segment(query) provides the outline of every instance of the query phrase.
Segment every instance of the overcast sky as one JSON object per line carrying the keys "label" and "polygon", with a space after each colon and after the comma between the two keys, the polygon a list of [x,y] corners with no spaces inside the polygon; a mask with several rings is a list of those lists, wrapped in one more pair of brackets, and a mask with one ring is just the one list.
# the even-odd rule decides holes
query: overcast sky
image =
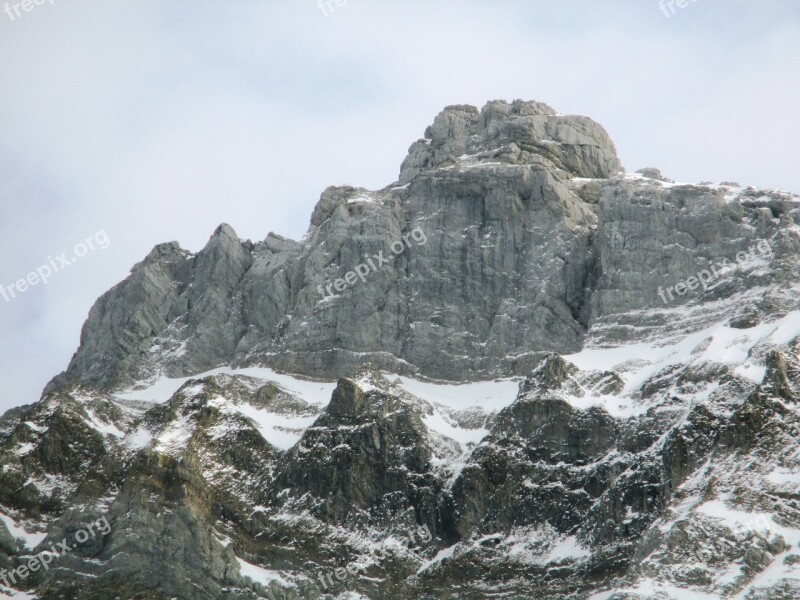
{"label": "overcast sky", "polygon": [[800,2],[796,0],[698,0],[665,16],[656,0],[402,1],[350,0],[322,11],[317,0],[246,1],[49,0],[15,16],[13,0],[0,18],[0,282],[7,287],[63,253],[72,258],[75,246],[103,231],[111,243],[87,254],[9,301],[0,296],[0,362],[3,385],[0,409],[37,400],[45,383],[66,366],[79,341],[80,328],[95,298],[122,279],[158,242],[176,240],[192,251],[200,250],[218,223],[229,222],[242,238],[262,239],[271,231],[297,239],[303,235],[319,193],[328,185],[350,183],[378,189],[395,180],[407,149],[445,105],[520,98],[545,101],[560,112],[589,115],[607,128],[628,171],[652,165],[678,181],[727,180],[800,192]]}

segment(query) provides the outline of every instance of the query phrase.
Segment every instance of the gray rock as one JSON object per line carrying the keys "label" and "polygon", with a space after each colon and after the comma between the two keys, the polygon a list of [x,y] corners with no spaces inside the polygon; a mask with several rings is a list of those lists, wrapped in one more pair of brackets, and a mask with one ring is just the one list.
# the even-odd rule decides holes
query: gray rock
{"label": "gray rock", "polygon": [[[697,507],[719,499],[746,514],[768,513],[786,530],[800,528],[794,484],[779,481],[796,470],[800,368],[797,339],[765,339],[749,348],[747,376],[707,352],[714,340],[706,333],[691,342],[696,348],[631,380],[630,369],[653,358],[633,356],[610,368],[582,369],[562,356],[590,346],[669,343],[715,324],[733,329],[728,352],[799,306],[800,201],[779,191],[674,184],[653,168],[625,177],[606,131],[588,118],[560,115],[542,103],[493,101],[482,108],[448,106],[409,151],[398,182],[376,192],[346,185],[324,190],[300,243],[270,233],[261,243],[241,239],[223,224],[196,255],[172,243],[159,245],[93,307],[68,370],[53,380],[41,401],[0,418],[0,508],[58,542],[103,513],[113,528],[107,536],[80,545],[28,581],[40,598],[336,598],[353,591],[372,598],[588,597],[601,590],[634,589],[641,581],[699,588],[711,596],[737,596],[778,559],[793,568],[785,540],[754,526],[739,530]],[[327,407],[304,401],[274,382],[227,374],[190,380],[165,403],[153,406],[117,399],[114,392],[161,376],[191,376],[221,365],[264,365],[308,376],[323,375],[340,381]],[[497,412],[470,407],[437,409],[383,378],[379,370],[460,381],[524,375],[516,401]],[[375,560],[364,554],[421,525],[433,536]],[[28,557],[0,525],[0,567],[16,567]],[[747,597],[797,597],[788,576]],[[243,576],[241,559],[273,571],[261,584]],[[270,426],[300,438],[290,449],[271,443]],[[462,443],[436,429],[464,428],[482,440]],[[325,581],[324,575],[359,563],[363,572]],[[640,593],[617,592],[613,598],[640,598]],[[738,564],[743,572],[719,579]],[[760,383],[748,378],[763,366]]]}
{"label": "gray rock", "polygon": [[664,177],[659,169],[650,167],[637,170],[636,173],[641,175],[647,178],[652,179],[663,182],[673,183],[673,180]]}
{"label": "gray rock", "polygon": [[[110,390],[162,374],[188,376],[221,365],[268,365],[292,372],[331,377],[355,374],[367,361],[384,370],[455,380],[528,373],[542,351],[569,353],[580,349],[589,329],[601,327],[609,341],[664,325],[662,314],[687,303],[713,303],[758,285],[765,289],[796,280],[800,241],[790,233],[800,220],[797,198],[783,193],[745,190],[733,202],[714,186],[672,185],[654,169],[645,169],[646,179],[622,177],[613,145],[599,125],[582,117],[561,116],[542,103],[493,101],[480,110],[469,106],[448,106],[408,154],[398,183],[376,192],[354,187],[328,187],[314,210],[309,229],[301,244],[272,234],[259,244],[239,240],[229,225],[220,226],[203,250],[193,256],[172,243],[156,247],[126,280],[99,299],[84,327],[80,347],[65,373],[51,381],[48,392],[78,381]],[[769,271],[738,269],[723,276],[709,277],[723,258],[735,266],[738,253],[747,252],[774,265]],[[763,311],[757,304],[792,306],[789,298],[767,291],[752,310]],[[768,244],[772,253],[762,256],[755,245]],[[680,288],[688,280],[693,290]]]}

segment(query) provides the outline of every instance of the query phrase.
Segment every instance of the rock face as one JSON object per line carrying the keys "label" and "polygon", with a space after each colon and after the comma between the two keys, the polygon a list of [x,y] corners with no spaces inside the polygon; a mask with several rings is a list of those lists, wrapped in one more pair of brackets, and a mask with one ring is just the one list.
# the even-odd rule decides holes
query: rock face
{"label": "rock face", "polygon": [[[163,373],[172,376],[192,375],[220,365],[269,365],[292,372],[329,377],[355,373],[365,359],[384,369],[454,380],[527,374],[538,351],[575,352],[581,347],[589,329],[603,322],[610,336],[622,335],[611,326],[633,310],[637,328],[649,326],[641,311],[679,305],[690,296],[721,300],[749,285],[743,278],[717,277],[717,263],[722,260],[735,267],[740,252],[748,253],[750,263],[768,259],[777,251],[786,267],[767,274],[775,283],[792,276],[792,260],[798,256],[798,240],[785,235],[797,219],[796,201],[789,195],[706,185],[677,185],[652,175],[622,176],[613,145],[599,125],[583,117],[560,116],[541,102],[491,102],[481,110],[463,106],[449,107],[436,117],[425,138],[412,146],[397,183],[377,192],[352,187],[330,188],[323,193],[301,244],[271,234],[262,242],[240,241],[229,225],[220,226],[203,250],[194,256],[173,243],[157,246],[126,280],[99,299],[84,327],[81,344],[66,373],[52,382],[49,391],[76,380],[110,390]],[[669,290],[674,285],[706,272],[710,274],[686,296]],[[765,305],[783,301],[767,297]]]}
{"label": "rock face", "polygon": [[517,154],[515,161],[519,164],[529,162],[532,156],[544,157],[558,169],[565,171],[576,177],[607,178],[622,170],[613,143],[600,125],[588,118],[557,115],[553,109],[543,103],[518,101],[509,104],[503,101],[489,102],[480,112],[473,106],[449,106],[440,113],[425,133],[425,138],[413,144],[401,168],[400,183],[407,183],[422,171],[455,162],[462,156],[502,149]]}
{"label": "rock face", "polygon": [[[228,225],[220,226],[196,255],[173,243],[159,245],[93,307],[68,370],[52,380],[40,401],[0,417],[0,595],[12,587],[48,599],[464,598],[664,599],[689,597],[800,598],[800,200],[791,194],[737,186],[674,183],[652,167],[626,176],[604,129],[585,117],[565,116],[538,102],[493,102],[483,107],[448,106],[410,149],[397,182],[377,191],[344,186],[324,190],[300,243],[270,233],[263,242],[242,241]],[[85,540],[85,527],[103,518],[109,528]],[[27,568],[63,543],[46,568]]]}
{"label": "rock face", "polygon": [[[482,109],[451,107],[438,116],[432,128],[433,141],[412,146],[399,183],[375,193],[353,188],[329,188],[316,206],[303,245],[272,237],[259,244],[239,241],[229,226],[220,226],[202,252],[192,257],[173,244],[158,247],[134,269],[131,277],[98,301],[87,322],[81,346],[65,377],[103,386],[125,385],[164,369],[171,375],[189,375],[220,364],[272,364],[283,369],[332,377],[357,371],[365,351],[376,366],[452,379],[471,372],[475,378],[492,373],[522,373],[531,365],[525,353],[537,350],[578,350],[589,321],[586,282],[592,276],[591,243],[598,216],[568,186],[571,176],[607,176],[620,170],[613,145],[598,125],[583,117],[561,117],[542,104],[493,102]],[[340,293],[329,285],[365,264],[370,273]]]}

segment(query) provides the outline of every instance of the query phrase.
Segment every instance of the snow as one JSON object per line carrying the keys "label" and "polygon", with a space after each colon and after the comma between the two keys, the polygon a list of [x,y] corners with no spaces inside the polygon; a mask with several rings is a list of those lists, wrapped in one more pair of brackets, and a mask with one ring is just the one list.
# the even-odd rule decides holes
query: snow
{"label": "snow", "polygon": [[580,544],[575,536],[568,536],[560,541],[552,547],[546,559],[546,563],[554,562],[558,562],[569,559],[577,559],[591,557],[591,552]]}
{"label": "snow", "polygon": [[47,427],[40,426],[31,422],[32,421],[26,421],[23,423],[31,429],[39,433],[43,433],[47,432],[49,428]]}
{"label": "snow", "polygon": [[153,437],[153,435],[143,426],[141,425],[128,434],[124,439],[124,443],[132,450],[137,451],[143,449],[149,444]]}
{"label": "snow", "polygon": [[748,361],[734,369],[734,373],[752,382],[757,384],[761,383],[766,372],[766,365],[758,365]]}
{"label": "snow", "polygon": [[[511,404],[517,396],[519,379],[508,379],[460,384],[430,383],[388,373],[387,378],[396,382],[399,388],[433,405],[452,410],[477,409],[487,414],[501,409]],[[165,402],[182,386],[189,381],[222,374],[247,376],[266,382],[273,382],[289,393],[303,400],[319,411],[328,404],[337,384],[335,381],[314,381],[276,372],[268,368],[255,367],[235,369],[222,367],[190,377],[172,379],[161,377],[146,388],[116,394],[119,399]],[[283,450],[289,449],[299,440],[303,433],[316,420],[316,414],[294,415],[279,414],[243,403],[227,407],[253,420],[265,440]],[[438,432],[466,447],[480,442],[489,433],[485,428],[469,429],[460,427],[438,409],[424,419],[430,430]],[[164,451],[177,448],[189,438],[188,423],[173,424],[158,436],[157,449]],[[151,434],[141,427],[124,438],[128,447],[135,450],[145,447],[151,441]],[[201,384],[183,390],[188,396],[202,391]],[[361,380],[360,385],[367,391],[374,389],[373,385]]]}
{"label": "snow", "polygon": [[[736,531],[752,531],[771,538],[776,535],[782,536],[787,544],[788,548],[796,548],[800,540],[800,530],[779,525],[773,520],[771,513],[743,511],[733,508],[723,499],[703,501],[695,495],[691,495],[672,510],[677,515],[668,522],[659,525],[662,531],[667,531],[677,523],[692,515],[699,515],[719,521],[723,525]],[[744,600],[753,589],[771,587],[783,579],[798,579],[797,566],[784,565],[785,552],[776,556],[771,564],[754,578],[739,594],[732,597]],[[618,589],[613,592],[627,592],[640,594],[647,598],[658,592],[670,594],[670,597],[678,599],[689,598],[705,599],[718,597],[684,588],[680,588],[651,580],[643,580],[634,588]],[[715,579],[716,585],[721,586],[731,583],[741,574],[741,564],[733,563],[718,573]],[[684,489],[693,487],[706,474],[707,468],[701,468],[680,487]],[[590,597],[596,600],[608,599],[612,592],[604,592]],[[778,479],[783,480],[785,476],[779,475]]]}
{"label": "snow", "polygon": [[570,361],[583,370],[612,370],[625,371],[626,384],[623,395],[638,390],[647,379],[667,366],[683,363],[709,361],[728,365],[737,373],[759,384],[765,367],[753,363],[748,357],[752,348],[760,343],[779,345],[788,343],[800,334],[800,311],[794,311],[774,322],[761,324],[746,330],[732,328],[719,322],[700,331],[687,335],[675,343],[661,346],[658,340],[648,343],[638,343],[617,347],[587,347],[575,354],[564,356],[565,360]]}
{"label": "snow", "polygon": [[787,315],[776,323],[775,329],[770,335],[768,339],[771,343],[779,345],[788,343],[800,334],[800,311],[795,311]]}
{"label": "snow", "polygon": [[428,402],[442,405],[451,409],[460,410],[471,408],[478,408],[485,412],[498,411],[511,404],[517,396],[520,378],[516,378],[458,384],[432,383],[394,375],[387,375],[387,379],[394,380],[399,379],[399,385],[406,391]]}
{"label": "snow", "polygon": [[770,483],[781,488],[781,493],[790,494],[795,494],[800,493],[800,468],[796,467],[793,469],[782,467],[776,467],[764,478]]}
{"label": "snow", "polygon": [[32,443],[23,443],[18,446],[14,452],[16,456],[24,456],[31,452],[37,446]]}
{"label": "snow", "polygon": [[452,413],[476,412],[469,417],[479,423],[493,413],[501,410],[511,404],[517,397],[520,379],[507,379],[459,384],[435,383],[387,374],[386,378],[394,382],[395,387],[421,400],[430,406],[429,412],[423,416],[423,422],[428,430],[455,442],[459,449],[437,442],[434,438],[434,463],[446,467],[450,473],[450,481],[456,478],[465,465],[473,448],[477,445],[489,434],[489,430],[482,426],[469,428],[460,426]]}
{"label": "snow", "polygon": [[581,397],[568,394],[563,394],[564,399],[568,401],[573,407],[582,410],[586,410],[594,406],[598,406],[603,408],[612,416],[619,418],[625,418],[645,413],[649,407],[643,404],[635,404],[632,399],[624,396],[610,395],[595,395],[587,390],[585,395]]}
{"label": "snow", "polygon": [[750,513],[729,508],[723,500],[711,500],[703,503],[696,507],[695,512],[703,514],[720,520],[727,526],[733,526],[755,530],[770,530],[769,524],[774,522],[772,522],[770,513]]}
{"label": "snow", "polygon": [[724,587],[732,584],[743,574],[743,565],[737,562],[731,562],[724,571],[715,577],[714,582],[717,587]]}
{"label": "snow", "polygon": [[285,587],[292,587],[291,583],[281,576],[279,572],[266,569],[248,562],[236,556],[236,559],[239,564],[241,574],[255,582],[267,586],[271,583],[276,582]]}
{"label": "snow", "polygon": [[[231,415],[238,414],[252,420],[264,439],[279,449],[286,450],[294,446],[308,427],[312,425],[317,415],[288,415],[276,413],[244,403],[234,403],[221,396],[209,399],[208,404],[218,409],[221,413]],[[194,427],[189,414],[183,414],[172,422],[162,431],[155,436],[156,443],[154,449],[160,452],[175,452],[183,448],[193,433]],[[125,436],[124,442],[128,448],[134,451],[140,450],[149,444],[154,436],[143,424]],[[230,429],[230,425],[223,422],[208,431],[215,438],[223,437]],[[203,386],[198,386],[194,392],[200,391]]]}
{"label": "snow", "polygon": [[370,194],[365,194],[363,193],[347,200],[347,204],[364,203],[375,203],[375,197]]}
{"label": "snow", "polygon": [[174,453],[184,448],[192,434],[193,428],[187,415],[183,415],[174,421],[170,422],[168,426],[157,436],[156,441],[155,450],[164,453]]}
{"label": "snow", "polygon": [[0,583],[0,597],[5,598],[11,598],[15,600],[36,600],[38,596],[28,594],[28,593],[7,588]]}
{"label": "snow", "polygon": [[188,341],[186,339],[180,344],[181,345],[170,352],[170,356],[174,358],[182,357],[186,354]]}
{"label": "snow", "polygon": [[122,438],[126,435],[112,423],[107,423],[101,420],[89,408],[83,408],[89,419],[83,421],[92,428],[105,435],[110,435],[118,438]]}
{"label": "snow", "polygon": [[24,543],[26,548],[32,550],[47,537],[47,532],[37,533],[30,533],[24,530],[22,527],[18,526],[12,518],[0,512],[0,519],[5,525],[12,537],[22,540]]}
{"label": "snow", "polygon": [[455,544],[441,550],[432,558],[421,565],[417,571],[417,574],[421,573],[436,564],[450,559],[454,556],[459,548],[460,544]]}
{"label": "snow", "polygon": [[[505,164],[498,161],[488,161],[486,162],[480,162],[473,164],[463,165],[463,168],[468,169],[481,168],[489,166],[497,166]],[[510,164],[506,166],[513,167],[518,165],[514,165]]]}
{"label": "snow", "polygon": [[696,508],[697,512],[722,520],[726,526],[768,533],[772,535],[781,535],[789,547],[797,547],[800,543],[800,529],[781,526],[774,522],[770,513],[756,512],[748,512],[730,508],[723,500],[713,500],[705,502]]}
{"label": "snow", "polygon": [[[581,351],[564,357],[582,370],[616,370],[624,379],[624,388],[620,394],[603,395],[584,389],[582,395],[562,394],[574,407],[583,410],[596,406],[604,407],[613,417],[624,418],[640,414],[648,409],[647,404],[636,401],[634,394],[644,382],[658,372],[672,365],[709,362],[726,364],[737,374],[754,383],[760,383],[766,369],[752,348],[786,344],[800,335],[800,311],[795,311],[772,323],[763,323],[746,330],[732,328],[722,323],[714,324],[666,344],[655,339],[619,347],[600,347],[589,345]],[[434,409],[424,416],[424,423],[429,430],[456,442],[461,446],[461,456],[441,459],[456,470],[470,448],[482,441],[488,433],[487,428],[461,428],[449,413],[455,411],[476,410],[487,416],[512,404],[517,397],[520,377],[459,384],[427,381],[391,374],[384,374],[396,387],[430,404]],[[221,367],[194,376],[176,379],[161,377],[146,387],[117,394],[120,399],[165,402],[188,380],[223,374],[251,377],[265,383],[269,381],[311,405],[317,413],[328,404],[336,385],[336,381],[318,381],[291,376],[263,367],[236,369]],[[229,408],[252,420],[266,440],[282,450],[292,448],[316,418],[315,414],[294,415],[280,414],[244,403],[230,404]],[[186,442],[190,436],[189,423],[184,419],[173,423],[158,436],[157,449],[168,452]],[[150,433],[140,427],[124,439],[131,449],[143,449],[151,440]],[[93,427],[106,434],[122,437],[123,433],[113,425],[104,423],[87,410]],[[694,401],[706,400],[718,387],[711,383],[686,397]],[[186,389],[187,395],[200,392],[202,384]],[[372,389],[372,384],[361,381],[366,390]],[[29,452],[33,446],[21,448],[17,452]]]}
{"label": "snow", "polygon": [[519,564],[541,566],[568,561],[580,561],[591,556],[590,550],[582,546],[575,536],[561,536],[549,525],[543,526],[530,526],[514,528],[509,534],[491,533],[467,542],[461,542],[441,550],[431,559],[422,564],[416,573],[421,573],[439,563],[481,546],[488,540],[500,539],[503,552],[508,558]]}
{"label": "snow", "polygon": [[307,380],[276,372],[269,368],[253,367],[238,369],[233,369],[229,367],[221,367],[189,377],[177,378],[160,377],[148,386],[138,389],[134,389],[116,394],[117,398],[128,400],[142,400],[157,403],[165,402],[183,385],[190,380],[202,379],[210,376],[223,374],[247,376],[275,383],[287,391],[311,404],[326,405],[329,401],[333,391],[336,386],[336,382]]}
{"label": "snow", "polygon": [[629,594],[639,594],[645,599],[657,598],[657,594],[667,594],[669,598],[677,600],[719,600],[719,596],[715,594],[709,594],[697,591],[687,588],[682,588],[668,583],[645,580],[636,587],[628,588],[619,588],[595,594],[589,597],[589,600],[607,600],[616,594],[628,593]]}
{"label": "snow", "polygon": [[30,476],[22,485],[23,488],[29,485],[33,486],[44,496],[50,496],[57,492],[61,495],[67,496],[74,491],[76,485],[63,475],[56,475],[49,473],[42,473],[41,476]]}
{"label": "snow", "polygon": [[747,600],[752,590],[762,588],[767,588],[771,587],[785,579],[791,579],[796,580],[800,578],[798,574],[797,566],[791,566],[783,563],[784,555],[782,554],[776,557],[769,566],[758,574],[753,580],[749,582],[748,586],[733,598],[736,600]]}
{"label": "snow", "polygon": [[632,391],[639,388],[641,384],[652,374],[668,363],[676,362],[680,356],[690,356],[691,350],[701,341],[702,337],[698,336],[696,341],[684,341],[672,346],[658,347],[654,344],[641,343],[631,344],[619,347],[610,347],[600,348],[588,347],[576,354],[564,356],[564,359],[576,365],[582,370],[612,370],[625,363],[634,366],[630,374],[637,377],[631,377],[626,385],[626,391]]}
{"label": "snow", "polygon": [[[164,377],[159,377],[151,385],[138,389],[134,389],[124,392],[115,394],[116,399],[129,400],[146,401],[156,403],[166,402],[182,385],[193,377],[175,379]],[[196,377],[201,377],[201,374]]]}
{"label": "snow", "polygon": [[446,416],[437,411],[432,415],[426,415],[423,419],[425,426],[430,430],[438,433],[457,442],[463,446],[472,445],[477,445],[489,433],[488,429],[481,428],[475,429],[468,429],[459,427],[450,422]]}
{"label": "snow", "polygon": [[237,411],[254,421],[264,439],[281,450],[288,450],[297,443],[305,430],[312,425],[318,415],[303,416],[281,415],[246,404],[234,406]]}

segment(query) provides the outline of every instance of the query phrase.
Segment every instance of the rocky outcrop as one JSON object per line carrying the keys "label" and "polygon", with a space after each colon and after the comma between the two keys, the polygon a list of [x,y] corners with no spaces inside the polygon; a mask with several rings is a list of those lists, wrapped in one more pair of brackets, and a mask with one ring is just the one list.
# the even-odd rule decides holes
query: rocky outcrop
{"label": "rocky outcrop", "polygon": [[[377,192],[349,186],[325,189],[300,243],[270,233],[261,243],[243,240],[223,224],[196,255],[173,243],[159,245],[91,309],[76,355],[39,402],[0,417],[0,569],[16,570],[59,541],[68,546],[50,565],[13,584],[45,599],[166,598],[444,598],[527,597],[633,599],[701,593],[717,597],[795,598],[800,570],[799,275],[800,203],[795,195],[725,184],[678,184],[651,167],[625,176],[608,135],[589,118],[561,115],[539,102],[491,102],[484,107],[448,106],[409,151],[397,182]],[[82,542],[78,532],[103,517],[109,530]]]}
{"label": "rocky outcrop", "polygon": [[354,380],[341,379],[331,398],[330,404],[283,460],[279,471],[276,475],[272,493],[276,501],[296,503],[302,498],[315,516],[332,523],[358,522],[358,513],[366,514],[385,526],[408,514],[422,516],[422,521],[436,531],[436,501],[443,483],[433,473],[431,462],[433,453],[419,409],[388,393],[378,390],[363,391]]}
{"label": "rocky outcrop", "polygon": [[58,390],[77,381],[110,390],[158,375],[187,376],[221,365],[267,365],[288,371],[335,378],[356,373],[366,361],[389,371],[455,380],[527,374],[541,351],[568,353],[580,350],[589,331],[602,329],[610,343],[663,325],[670,312],[687,303],[717,310],[712,303],[758,287],[762,297],[740,307],[742,324],[753,321],[759,313],[787,312],[793,303],[780,290],[795,278],[800,245],[792,232],[800,221],[797,198],[787,194],[704,184],[674,184],[651,168],[633,176],[623,176],[613,145],[601,127],[587,118],[559,115],[542,103],[494,101],[483,107],[452,106],[438,115],[422,140],[412,146],[397,182],[377,192],[353,187],[330,188],[322,194],[302,243],[270,235],[258,244],[240,240],[228,225],[221,226],[196,256],[173,244],[158,245],[127,279],[98,300],[83,329],[81,345],[65,373],[52,381],[47,390]]}
{"label": "rocky outcrop", "polygon": [[602,127],[586,117],[558,115],[551,107],[539,102],[518,100],[510,103],[503,101],[490,102],[479,111],[473,106],[458,105],[446,107],[425,132],[425,138],[412,145],[402,166],[399,180],[401,184],[409,182],[421,172],[448,164],[455,164],[461,156],[500,150],[505,154],[512,155],[514,164],[525,164],[535,156],[546,158],[552,170],[563,170],[576,177],[607,178],[618,173],[621,169],[614,145]]}

